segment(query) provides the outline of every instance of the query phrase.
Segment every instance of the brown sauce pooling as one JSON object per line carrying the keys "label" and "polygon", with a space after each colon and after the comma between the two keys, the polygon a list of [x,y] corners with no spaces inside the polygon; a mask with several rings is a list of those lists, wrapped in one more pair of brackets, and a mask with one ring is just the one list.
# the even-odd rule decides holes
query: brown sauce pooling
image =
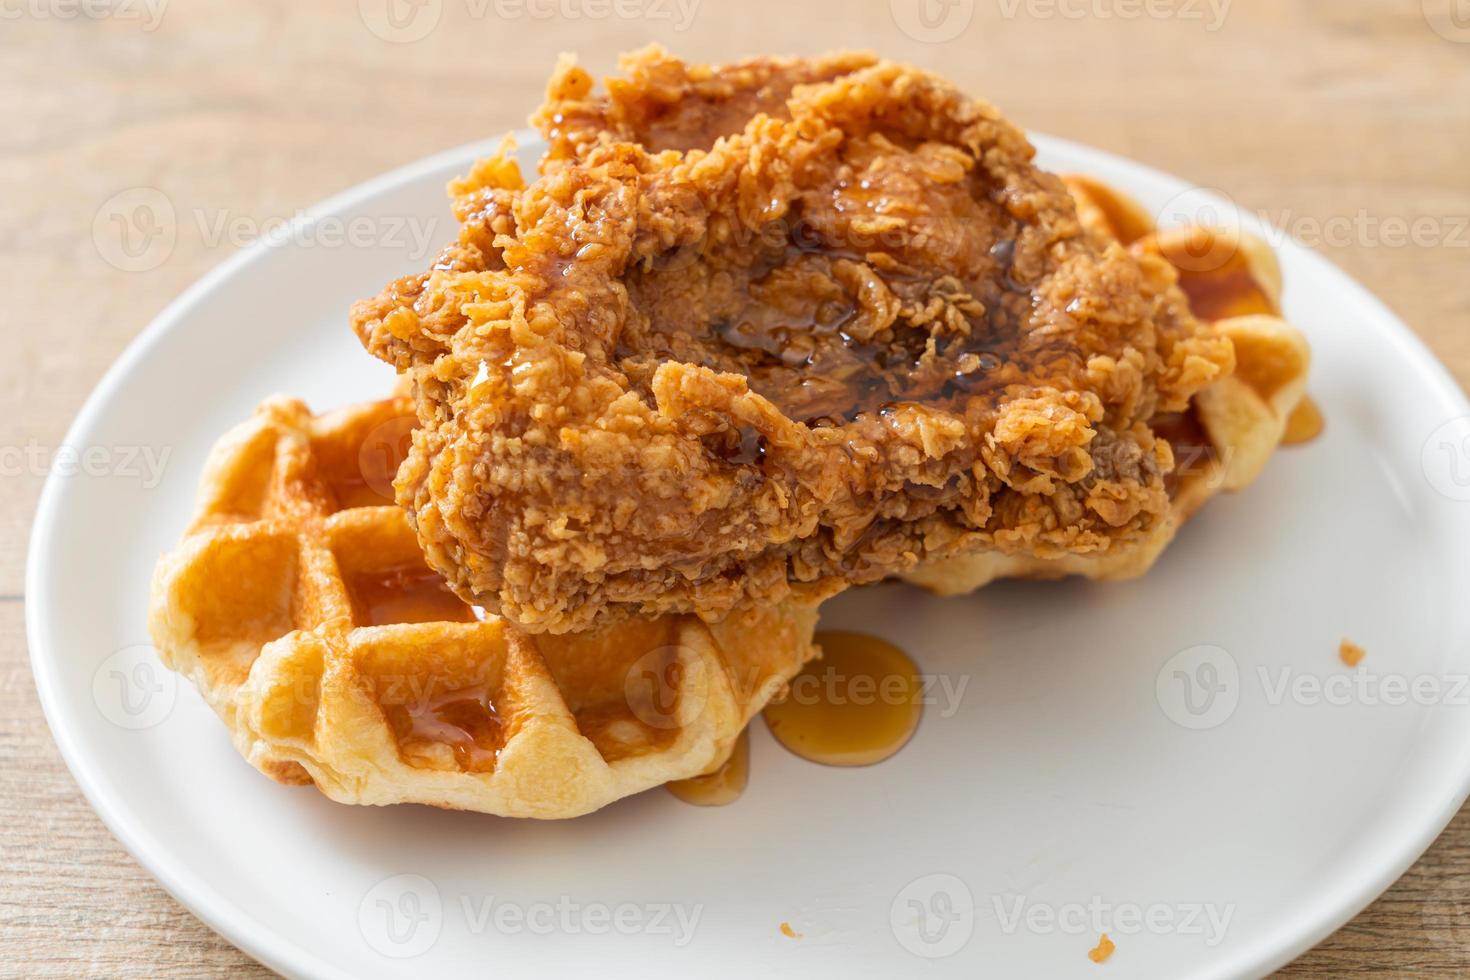
{"label": "brown sauce pooling", "polygon": [[907,743],[917,728],[922,711],[922,684],[916,664],[901,650],[879,637],[854,632],[824,631],[815,636],[824,653],[793,679],[785,697],[768,705],[763,713],[770,731],[783,746],[803,758],[828,765],[845,767],[870,765],[888,759]]}
{"label": "brown sauce pooling", "polygon": [[471,689],[418,698],[400,705],[384,705],[384,711],[399,743],[401,753],[410,761],[423,754],[428,745],[449,745],[459,769],[470,772],[493,772],[503,742],[501,721],[487,691]]}
{"label": "brown sauce pooling", "polygon": [[358,625],[373,626],[406,623],[451,622],[473,622],[476,618],[474,610],[450,590],[440,575],[427,567],[402,567],[392,569],[354,574],[347,577],[347,584],[353,610],[353,618]]}
{"label": "brown sauce pooling", "polygon": [[[746,375],[753,390],[774,402],[789,418],[809,424],[847,422],[897,400],[950,406],[999,385],[994,373],[1015,350],[1016,317],[1001,301],[976,298],[1008,289],[1021,297],[1004,273],[996,283],[947,282],[947,293],[935,292],[934,283],[900,275],[880,275],[862,261],[833,252],[821,256],[794,244],[784,247],[779,258],[753,262],[745,283],[722,282],[675,285],[651,273],[630,284],[636,301],[652,309],[648,334],[625,339],[621,355],[634,365],[648,354],[696,361],[719,371]],[[690,331],[689,324],[708,320],[706,337]],[[994,264],[1009,263],[1009,249],[999,249]]]}
{"label": "brown sauce pooling", "polygon": [[1179,284],[1188,299],[1191,311],[1201,320],[1216,321],[1231,317],[1258,314],[1275,315],[1279,313],[1277,306],[1257,281],[1245,256],[1238,253],[1221,267],[1200,271],[1192,271],[1187,267],[1180,270]]}
{"label": "brown sauce pooling", "polygon": [[670,793],[684,802],[700,806],[721,806],[731,804],[743,794],[749,779],[749,736],[747,730],[741,732],[730,757],[717,769],[711,773],[665,784]]}
{"label": "brown sauce pooling", "polygon": [[320,461],[321,475],[332,495],[335,510],[395,505],[393,482],[401,464],[408,454],[417,418],[409,413],[379,422],[360,434],[362,442],[354,447],[345,448],[327,443],[318,443],[313,447]]}

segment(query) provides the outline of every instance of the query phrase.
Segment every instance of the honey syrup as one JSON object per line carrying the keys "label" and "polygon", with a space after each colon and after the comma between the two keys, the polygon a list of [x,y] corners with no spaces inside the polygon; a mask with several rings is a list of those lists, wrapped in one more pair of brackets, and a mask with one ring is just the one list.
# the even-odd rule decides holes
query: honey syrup
{"label": "honey syrup", "polygon": [[848,767],[870,765],[891,757],[908,742],[918,725],[922,710],[922,683],[915,663],[902,651],[883,639],[862,633],[831,631],[816,635],[824,653],[793,679],[786,697],[769,705],[763,713],[770,731],[782,745],[800,757],[827,765]]}
{"label": "honey syrup", "polygon": [[740,797],[747,785],[749,774],[749,731],[743,729],[730,756],[716,771],[699,776],[666,784],[668,791],[684,802],[700,806],[721,806],[730,804]]}

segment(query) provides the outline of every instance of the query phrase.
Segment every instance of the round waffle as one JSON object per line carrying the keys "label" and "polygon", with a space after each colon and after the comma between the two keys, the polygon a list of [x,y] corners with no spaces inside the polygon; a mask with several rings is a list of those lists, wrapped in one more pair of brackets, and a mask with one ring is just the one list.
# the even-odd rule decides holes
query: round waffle
{"label": "round waffle", "polygon": [[314,784],[332,800],[358,804],[418,803],[518,817],[559,818],[584,814],[630,794],[709,771],[726,760],[746,723],[814,654],[815,609],[795,604],[745,611],[714,625],[684,614],[632,620],[582,635],[532,637],[465,604],[429,569],[403,511],[392,503],[392,482],[415,421],[410,400],[400,397],[314,417],[300,401],[275,397],[217,444],[204,471],[196,516],[181,545],[159,561],[153,584],[149,628],[166,665],[192,679],[229,728],[240,754],[281,783]]}
{"label": "round waffle", "polygon": [[1281,317],[1282,276],[1275,255],[1265,242],[1238,229],[1195,225],[1159,230],[1141,204],[1090,177],[1063,178],[1078,206],[1079,219],[1093,234],[1127,247],[1151,277],[1176,282],[1188,299],[1192,314],[1232,341],[1236,363],[1234,372],[1198,392],[1185,413],[1152,421],[1151,427],[1171,444],[1176,469],[1169,482],[1170,514],[1148,536],[1098,552],[1047,557],[986,551],[937,562],[904,574],[903,578],[943,595],[963,594],[1003,577],[1050,579],[1078,575],[1104,580],[1132,578],[1147,573],[1187,519],[1219,492],[1241,490],[1255,480],[1282,441],[1289,418],[1304,398],[1311,353],[1303,334]]}

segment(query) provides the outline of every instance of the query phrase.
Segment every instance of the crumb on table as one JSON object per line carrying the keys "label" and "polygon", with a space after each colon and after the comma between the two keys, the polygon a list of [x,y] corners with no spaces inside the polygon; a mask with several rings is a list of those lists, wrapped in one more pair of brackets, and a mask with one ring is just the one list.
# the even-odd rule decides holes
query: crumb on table
{"label": "crumb on table", "polygon": [[1110,939],[1106,933],[1103,933],[1096,947],[1089,951],[1088,956],[1094,963],[1100,964],[1106,962],[1115,950],[1115,945]]}
{"label": "crumb on table", "polygon": [[788,922],[783,921],[780,925],[780,932],[789,938],[797,939],[802,938],[802,934],[796,932]]}
{"label": "crumb on table", "polygon": [[1339,656],[1343,663],[1350,667],[1356,667],[1362,660],[1366,654],[1366,649],[1351,641],[1345,639],[1340,643]]}

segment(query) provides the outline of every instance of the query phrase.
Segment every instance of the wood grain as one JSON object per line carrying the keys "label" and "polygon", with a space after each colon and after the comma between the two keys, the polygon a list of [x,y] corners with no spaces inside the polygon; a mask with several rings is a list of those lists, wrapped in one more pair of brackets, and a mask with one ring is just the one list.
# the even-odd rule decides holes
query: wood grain
{"label": "wood grain", "polygon": [[[421,0],[435,24],[418,40],[384,40],[383,0],[304,3],[285,0],[151,0],[155,25],[143,0],[114,0],[87,17],[63,0],[31,0],[4,4],[0,197],[0,321],[8,355],[0,359],[0,719],[0,860],[0,974],[23,976],[238,976],[265,972],[193,918],[139,868],[99,823],[61,763],[37,704],[23,641],[22,583],[26,536],[45,461],[94,383],[132,337],[173,297],[245,239],[216,236],[221,220],[256,224],[289,215],[333,192],[428,153],[521,125],[558,51],[576,51],[594,71],[610,69],[617,52],[655,41],[700,60],[863,46],[943,72],[1031,127],[1122,153],[1228,193],[1302,235],[1347,229],[1318,247],[1400,312],[1464,383],[1470,376],[1470,176],[1470,35],[1440,17],[1452,0],[1227,0],[1165,3],[1171,15],[1129,18],[1120,0],[959,0],[937,29],[913,30],[903,1],[693,0],[633,3],[640,16],[592,20],[578,0],[538,5],[513,0]],[[1463,812],[1425,857],[1368,911],[1286,971],[1291,976],[1470,976],[1470,816]],[[175,208],[178,238],[159,261],[131,272],[108,261],[108,199],[132,188],[154,188]],[[1389,226],[1419,221],[1419,243],[1396,243]]]}

